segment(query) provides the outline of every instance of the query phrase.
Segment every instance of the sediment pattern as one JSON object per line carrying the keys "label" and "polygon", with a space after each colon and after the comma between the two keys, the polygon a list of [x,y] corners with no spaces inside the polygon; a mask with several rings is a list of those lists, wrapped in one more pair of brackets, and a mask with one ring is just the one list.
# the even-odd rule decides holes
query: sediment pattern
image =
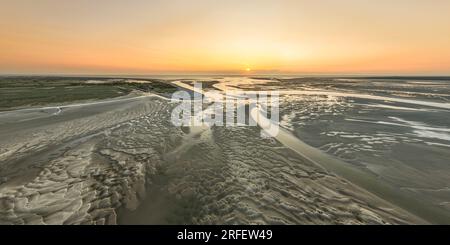
{"label": "sediment pattern", "polygon": [[[259,129],[255,127],[180,128],[170,124],[170,115],[173,104],[158,98],[149,98],[106,107],[79,108],[76,112],[83,117],[71,118],[71,111],[63,111],[51,119],[51,125],[44,120],[40,127],[28,127],[26,121],[15,126],[24,128],[14,136],[2,141],[0,197],[0,224],[102,224],[135,223],[194,224],[350,224],[412,223],[421,221],[340,178],[323,170],[285,147],[273,139],[261,139]],[[158,219],[150,218],[157,214],[161,215]],[[5,130],[2,134],[11,136]],[[161,205],[153,206],[157,201]]]}
{"label": "sediment pattern", "polygon": [[[235,128],[214,127],[211,131],[204,131],[202,136],[205,140],[188,153],[191,157],[187,158],[182,157],[177,163],[169,165],[167,171],[172,181],[167,190],[178,198],[182,204],[189,200],[190,205],[177,207],[184,209],[182,213],[190,212],[189,219],[183,222],[198,224],[335,224],[371,224],[400,223],[407,222],[408,217],[404,212],[401,216],[396,210],[387,208],[389,205],[378,200],[338,177],[319,169],[313,164],[295,154],[272,139],[261,139],[259,130],[251,127]],[[377,207],[368,203],[384,205]]]}
{"label": "sediment pattern", "polygon": [[[24,146],[17,147],[18,151],[23,154],[47,147],[52,150],[41,154],[48,160],[35,170],[33,165],[20,158],[11,162],[10,166],[16,163],[24,166],[17,170],[28,172],[32,176],[25,177],[14,174],[4,177],[4,183],[0,187],[0,223],[5,224],[115,224],[117,219],[115,210],[123,206],[129,209],[133,209],[137,207],[139,200],[145,198],[145,188],[147,172],[151,173],[160,161],[161,151],[170,143],[159,140],[170,133],[175,142],[177,132],[168,132],[169,128],[161,124],[166,122],[170,105],[160,100],[155,99],[144,103],[133,103],[133,110],[126,106],[121,110],[105,112],[84,118],[79,121],[66,122],[48,128],[47,135],[44,139],[32,139]],[[65,142],[58,147],[48,146],[55,142]],[[35,146],[33,140],[41,143]],[[10,145],[15,146],[13,140]]]}

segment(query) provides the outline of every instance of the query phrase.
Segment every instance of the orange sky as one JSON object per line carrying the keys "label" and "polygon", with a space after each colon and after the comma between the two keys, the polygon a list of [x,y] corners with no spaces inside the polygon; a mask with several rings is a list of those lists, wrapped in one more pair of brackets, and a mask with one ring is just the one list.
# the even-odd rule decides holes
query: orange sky
{"label": "orange sky", "polygon": [[304,1],[300,0],[270,1],[260,0],[234,1],[193,0],[94,0],[0,0],[0,74],[147,74],[196,73],[277,74],[397,74],[450,75],[450,0],[398,0],[394,1],[350,0],[334,0]]}

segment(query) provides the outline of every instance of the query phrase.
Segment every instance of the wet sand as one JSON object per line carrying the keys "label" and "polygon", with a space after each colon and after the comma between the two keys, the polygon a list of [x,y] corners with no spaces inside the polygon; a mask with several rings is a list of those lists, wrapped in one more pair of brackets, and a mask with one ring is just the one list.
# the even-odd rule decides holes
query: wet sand
{"label": "wet sand", "polygon": [[141,96],[130,99],[33,110],[17,111],[0,115],[0,224],[7,224],[363,224],[401,224],[446,223],[445,212],[441,220],[396,201],[385,191],[378,192],[380,184],[375,177],[367,179],[368,174],[354,166],[305,143],[295,136],[299,131],[285,130],[278,138],[261,138],[259,127],[220,127],[186,128],[173,126],[170,121],[170,113],[176,104],[164,98],[153,96]]}

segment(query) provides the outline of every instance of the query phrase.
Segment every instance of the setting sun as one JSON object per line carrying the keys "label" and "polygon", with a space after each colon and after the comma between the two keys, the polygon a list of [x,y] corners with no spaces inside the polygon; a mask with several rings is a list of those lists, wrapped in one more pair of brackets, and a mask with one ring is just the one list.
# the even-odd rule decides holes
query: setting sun
{"label": "setting sun", "polygon": [[[144,234],[102,233],[94,240],[126,242],[128,238],[136,240],[201,243],[244,240],[275,241],[279,238],[303,242],[305,234],[311,234],[311,240],[346,238],[339,230],[298,231],[284,225],[450,225],[450,0],[316,0],[128,0],[0,0],[0,231],[7,225],[153,225],[157,228],[138,228]],[[36,238],[53,239],[53,233],[29,233],[28,228],[11,236],[16,242],[26,236],[35,243]],[[96,232],[90,230],[86,237],[78,233],[55,239],[62,245],[75,237],[83,244]],[[388,232],[402,238],[411,234]],[[377,233],[364,238],[384,237]]]}
{"label": "setting sun", "polygon": [[[429,1],[412,0],[407,2],[382,0],[375,2],[347,0],[341,1],[327,1],[326,7],[319,1],[230,1],[222,2],[201,0],[183,1],[141,1],[124,2],[115,0],[99,3],[95,1],[41,0],[37,6],[33,0],[3,2],[0,14],[0,73],[9,74],[39,73],[50,74],[180,74],[191,73],[238,74],[251,71],[260,74],[429,74],[445,74],[450,72],[450,1]],[[244,63],[252,63],[253,68],[241,67]]]}

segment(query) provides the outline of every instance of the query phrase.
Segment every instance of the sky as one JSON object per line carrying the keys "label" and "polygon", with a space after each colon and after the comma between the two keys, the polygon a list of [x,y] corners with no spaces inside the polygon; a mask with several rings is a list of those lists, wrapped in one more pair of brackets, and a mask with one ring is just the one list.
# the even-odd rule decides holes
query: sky
{"label": "sky", "polygon": [[450,75],[450,1],[446,0],[314,0],[231,0],[225,1],[205,0],[0,0],[0,74],[241,74],[333,74]]}

